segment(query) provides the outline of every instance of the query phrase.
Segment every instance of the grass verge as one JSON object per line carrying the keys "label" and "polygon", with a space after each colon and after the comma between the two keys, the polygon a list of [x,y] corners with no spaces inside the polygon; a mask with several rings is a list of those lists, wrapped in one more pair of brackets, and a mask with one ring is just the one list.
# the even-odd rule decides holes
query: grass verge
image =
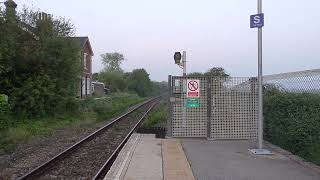
{"label": "grass verge", "polygon": [[0,130],[0,154],[4,154],[13,151],[17,144],[23,143],[27,142],[35,137],[46,135],[52,133],[56,130],[64,128],[73,127],[84,127],[91,126],[97,123],[111,118],[118,115],[123,112],[131,106],[140,102],[144,100],[144,99],[137,96],[137,95],[125,93],[115,93],[98,99],[90,98],[79,103],[79,111],[76,113],[68,113],[56,115],[52,117],[46,117],[35,119],[22,119],[18,120],[12,119],[7,119],[12,122],[10,127]]}
{"label": "grass verge", "polygon": [[159,105],[154,108],[147,117],[142,126],[143,128],[160,127],[166,127],[167,117],[168,119],[167,110],[167,104],[165,102],[161,102]]}

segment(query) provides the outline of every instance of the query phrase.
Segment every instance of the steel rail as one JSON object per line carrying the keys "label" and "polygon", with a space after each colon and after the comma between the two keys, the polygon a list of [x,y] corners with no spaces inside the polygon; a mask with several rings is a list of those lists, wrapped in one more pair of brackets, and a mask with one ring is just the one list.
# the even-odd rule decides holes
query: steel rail
{"label": "steel rail", "polygon": [[34,169],[17,179],[22,180],[33,179],[32,177],[36,176],[36,175],[40,174],[48,168],[50,168],[52,164],[63,158],[70,153],[71,153],[78,148],[84,143],[89,141],[102,132],[106,129],[110,127],[114,124],[130,114],[135,111],[142,106],[160,97],[154,97],[156,98],[151,98],[143,102],[136,105],[124,114],[118,117],[102,127],[95,131],[76,143],[71,146],[62,152],[52,158]]}
{"label": "steel rail", "polygon": [[160,101],[155,101],[150,107],[139,120],[138,122],[131,130],[127,135],[125,138],[116,149],[104,164],[100,169],[96,175],[94,176],[92,180],[99,180],[104,178],[104,177],[110,169],[113,163],[116,159],[121,150],[126,143],[129,139],[133,133],[141,123],[147,115],[154,107]]}

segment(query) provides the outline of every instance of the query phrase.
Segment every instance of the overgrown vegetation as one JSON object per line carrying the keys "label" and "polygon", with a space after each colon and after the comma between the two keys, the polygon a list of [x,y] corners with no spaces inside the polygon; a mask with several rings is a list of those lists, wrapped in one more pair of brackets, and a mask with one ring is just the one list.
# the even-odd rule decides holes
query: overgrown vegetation
{"label": "overgrown vegetation", "polygon": [[14,10],[9,9],[5,11],[0,10],[0,25],[1,29],[0,34],[0,94],[6,94],[9,98],[9,102],[11,114],[20,118],[26,118],[42,117],[56,113],[62,113],[70,109],[75,102],[78,78],[80,74],[79,50],[73,42],[64,37],[69,37],[73,35],[73,26],[69,21],[62,18],[56,18],[38,19],[38,12],[26,9],[17,14]]}
{"label": "overgrown vegetation", "polygon": [[105,67],[101,72],[94,74],[94,79],[104,83],[108,89],[112,92],[126,92],[137,93],[139,96],[144,97],[158,95],[167,91],[167,82],[153,82],[150,80],[148,72],[144,69],[135,69],[131,72],[125,72],[121,67],[121,65],[125,60],[124,56],[121,53],[115,52],[113,53],[106,53],[101,55],[103,63]]}
{"label": "overgrown vegetation", "polygon": [[72,127],[83,126],[87,127],[92,125],[103,120],[107,120],[114,116],[115,116],[126,110],[127,108],[144,100],[145,99],[141,98],[134,94],[122,93],[114,93],[116,94],[109,95],[101,99],[97,99],[91,98],[86,100],[79,103],[79,113],[67,113],[56,115],[53,117],[46,117],[34,119],[32,121],[25,119],[18,121],[9,121],[13,123],[8,127],[0,132],[0,154],[7,152],[13,149],[18,143],[22,143],[27,141],[34,136],[45,135],[52,133],[55,130],[72,126]]}
{"label": "overgrown vegetation", "polygon": [[142,126],[142,127],[146,128],[157,127],[166,127],[167,120],[168,116],[167,111],[167,104],[165,102],[161,102],[156,108],[154,108],[145,120]]}
{"label": "overgrown vegetation", "polygon": [[204,73],[200,72],[193,72],[188,74],[188,76],[193,76],[197,77],[206,76],[219,77],[226,78],[230,77],[230,74],[227,73],[224,68],[220,67],[213,67],[211,68]]}
{"label": "overgrown vegetation", "polygon": [[283,92],[272,86],[265,87],[264,111],[265,123],[265,139],[291,152],[319,165],[320,165],[320,95],[318,94],[305,93]]}
{"label": "overgrown vegetation", "polygon": [[13,147],[18,143],[24,142],[32,137],[49,133],[56,129],[63,128],[68,126],[87,125],[108,119],[124,111],[127,107],[142,101],[144,97],[156,94],[161,92],[160,88],[166,88],[166,85],[151,82],[149,75],[144,69],[139,69],[126,73],[119,67],[124,60],[123,54],[118,53],[107,53],[101,56],[105,66],[104,70],[100,73],[94,75],[95,78],[103,82],[111,90],[110,94],[99,99],[89,98],[83,101],[76,98],[80,80],[81,69],[80,50],[78,45],[70,37],[74,37],[74,27],[69,20],[52,16],[46,16],[39,19],[39,12],[31,10],[25,9],[17,13],[12,7],[5,10],[0,8],[0,118],[0,150],[5,151]]}

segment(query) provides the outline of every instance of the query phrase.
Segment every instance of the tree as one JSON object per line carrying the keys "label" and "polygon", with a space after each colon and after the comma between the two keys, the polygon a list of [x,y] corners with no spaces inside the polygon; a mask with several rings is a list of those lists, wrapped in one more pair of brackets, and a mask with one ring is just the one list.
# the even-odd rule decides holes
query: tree
{"label": "tree", "polygon": [[110,71],[103,71],[99,73],[99,75],[98,80],[104,83],[107,88],[111,90],[111,92],[124,91],[127,89],[127,85],[126,81],[122,72]]}
{"label": "tree", "polygon": [[128,84],[128,89],[135,92],[140,96],[144,97],[149,95],[152,90],[152,84],[148,74],[145,69],[135,69],[130,73],[126,73],[127,80]]}
{"label": "tree", "polygon": [[99,73],[93,73],[92,75],[92,79],[96,81],[99,80]]}
{"label": "tree", "polygon": [[73,25],[68,21],[62,18],[58,19],[54,17],[40,20],[38,17],[39,12],[25,9],[17,15],[13,13],[0,12],[0,25],[1,29],[0,34],[0,93],[8,95],[10,106],[14,114],[30,117],[40,116],[57,113],[64,111],[71,107],[70,103],[74,103],[80,72],[79,50],[73,42],[61,36],[71,36],[73,33]]}
{"label": "tree", "polygon": [[203,74],[206,76],[219,77],[226,78],[230,76],[230,75],[225,72],[224,68],[220,67],[214,67],[210,69],[205,73]]}
{"label": "tree", "polygon": [[166,95],[168,92],[168,82],[159,82],[153,81],[152,84],[152,88],[150,93],[148,94],[152,96],[159,95]]}
{"label": "tree", "polygon": [[121,54],[117,52],[113,52],[115,53],[106,53],[101,55],[102,61],[105,67],[105,71],[109,71],[114,72],[114,71],[118,72],[122,72],[123,71],[120,67],[124,60],[124,56]]}
{"label": "tree", "polygon": [[193,72],[188,74],[188,76],[199,76],[197,77],[205,76],[220,77],[226,78],[230,76],[230,75],[225,72],[224,68],[220,67],[214,67],[208,70],[208,71],[204,73],[198,72]]}
{"label": "tree", "polygon": [[189,73],[188,76],[203,76],[204,74],[200,72],[191,72],[193,73]]}

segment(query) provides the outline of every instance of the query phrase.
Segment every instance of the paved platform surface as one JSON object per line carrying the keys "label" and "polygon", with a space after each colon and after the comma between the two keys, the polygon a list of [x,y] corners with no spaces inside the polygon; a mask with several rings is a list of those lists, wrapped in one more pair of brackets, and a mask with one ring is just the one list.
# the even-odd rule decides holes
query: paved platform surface
{"label": "paved platform surface", "polygon": [[191,168],[184,153],[181,145],[179,140],[173,139],[156,139],[155,135],[137,134],[133,134],[129,140],[120,153],[104,180],[163,180],[161,179],[170,180],[194,180]]}
{"label": "paved platform surface", "polygon": [[249,153],[248,148],[251,145],[246,141],[208,141],[204,139],[182,139],[181,142],[194,174],[195,178],[199,180],[320,180],[320,176],[319,174],[292,161],[283,155],[276,152],[271,156],[256,156]]}

